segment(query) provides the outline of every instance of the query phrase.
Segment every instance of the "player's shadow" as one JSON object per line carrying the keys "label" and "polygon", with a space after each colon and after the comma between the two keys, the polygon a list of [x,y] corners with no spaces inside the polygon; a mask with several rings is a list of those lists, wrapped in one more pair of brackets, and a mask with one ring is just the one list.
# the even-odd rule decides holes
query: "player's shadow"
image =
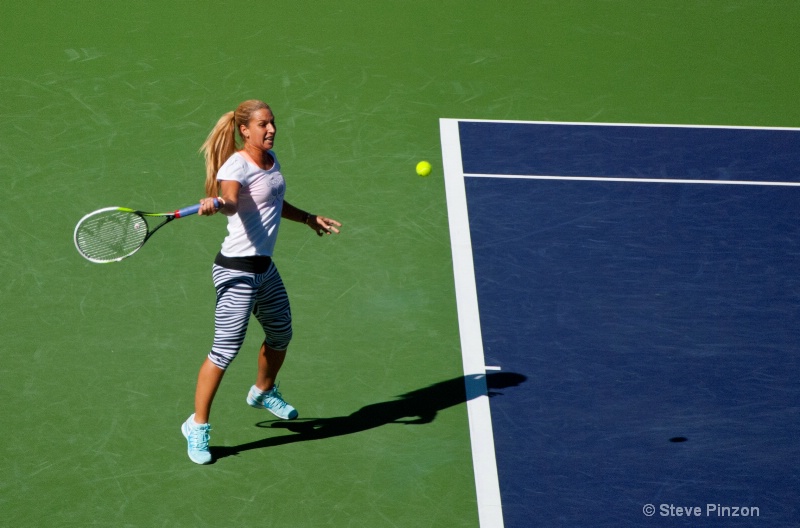
{"label": "player's shadow", "polygon": [[390,424],[419,425],[431,423],[440,411],[466,402],[486,394],[490,397],[497,397],[503,394],[500,390],[520,385],[527,380],[526,376],[516,373],[494,372],[484,375],[461,376],[401,395],[395,400],[367,405],[349,415],[329,418],[302,419],[288,422],[284,421],[267,421],[259,423],[259,427],[287,430],[294,434],[274,436],[235,446],[211,446],[211,453],[215,460],[250,450],[272,447],[298,442],[324,439],[357,433]]}

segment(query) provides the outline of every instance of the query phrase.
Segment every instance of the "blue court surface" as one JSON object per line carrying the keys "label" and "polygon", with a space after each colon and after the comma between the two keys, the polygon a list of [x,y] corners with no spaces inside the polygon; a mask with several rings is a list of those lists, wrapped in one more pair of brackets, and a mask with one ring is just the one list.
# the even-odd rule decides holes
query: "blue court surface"
{"label": "blue court surface", "polygon": [[[489,397],[471,398],[468,404],[481,527],[800,526],[798,461],[800,457],[800,372],[797,347],[800,342],[800,129],[787,129],[465,121],[442,119],[440,123],[465,376],[487,384]],[[496,388],[494,380],[517,375],[518,384]],[[467,389],[481,394],[483,385]]]}

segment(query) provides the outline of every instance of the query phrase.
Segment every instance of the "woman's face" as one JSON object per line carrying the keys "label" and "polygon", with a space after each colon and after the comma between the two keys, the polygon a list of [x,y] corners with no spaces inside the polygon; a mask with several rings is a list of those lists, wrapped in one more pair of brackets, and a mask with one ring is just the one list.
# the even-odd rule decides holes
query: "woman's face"
{"label": "woman's face", "polygon": [[276,129],[274,114],[268,109],[265,108],[255,111],[246,125],[241,125],[240,129],[246,145],[250,145],[260,150],[268,150],[273,148]]}

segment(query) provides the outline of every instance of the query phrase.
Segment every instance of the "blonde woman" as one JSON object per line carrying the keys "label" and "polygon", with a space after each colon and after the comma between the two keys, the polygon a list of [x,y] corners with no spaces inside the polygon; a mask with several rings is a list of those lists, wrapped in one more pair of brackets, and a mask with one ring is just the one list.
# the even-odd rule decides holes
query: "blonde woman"
{"label": "blonde woman", "polygon": [[277,157],[272,150],[276,132],[275,118],[269,106],[262,101],[250,100],[240,104],[237,109],[222,116],[202,146],[206,162],[206,197],[201,202],[200,215],[212,215],[218,212],[228,216],[228,233],[214,262],[212,275],[217,294],[215,314],[215,332],[213,345],[199,372],[195,396],[195,411],[182,425],[181,430],[188,443],[188,457],[195,463],[206,464],[212,461],[209,445],[209,418],[212,402],[226,369],[241,348],[251,314],[255,315],[266,335],[259,353],[256,380],[245,399],[249,405],[268,410],[282,419],[295,419],[298,412],[282,398],[276,380],[292,336],[292,323],[289,299],[272,257],[281,218],[306,224],[320,236],[339,232],[340,223],[325,217],[311,214],[284,201],[285,183]]}

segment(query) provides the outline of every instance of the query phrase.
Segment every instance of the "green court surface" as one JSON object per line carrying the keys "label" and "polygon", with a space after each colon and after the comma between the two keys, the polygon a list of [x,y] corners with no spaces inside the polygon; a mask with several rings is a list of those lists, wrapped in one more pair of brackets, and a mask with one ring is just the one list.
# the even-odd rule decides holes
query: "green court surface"
{"label": "green court surface", "polygon": [[[429,2],[45,2],[5,4],[0,21],[0,175],[3,181],[0,376],[0,526],[228,527],[478,527],[478,518],[466,411],[459,381],[462,370],[439,140],[439,118],[784,126],[800,126],[797,92],[800,66],[793,48],[800,7],[794,0],[641,1]],[[72,229],[84,213],[113,204],[160,212],[191,204],[201,197],[204,171],[198,148],[219,116],[249,97],[267,100],[278,118],[276,149],[287,179],[287,201],[344,223],[341,236],[320,239],[299,224],[284,223],[275,258],[290,292],[296,332],[281,378],[283,392],[305,419],[341,417],[333,434],[311,440],[279,426],[243,401],[254,376],[259,329],[253,324],[244,348],[226,376],[215,402],[211,443],[227,455],[205,468],[189,462],[179,427],[192,410],[195,376],[211,342],[214,293],[209,270],[225,231],[223,218],[187,218],[162,229],[137,256],[116,265],[96,265],[83,260],[73,248]],[[416,177],[413,166],[425,158],[435,167],[429,178]],[[524,231],[536,218],[508,218]]]}

